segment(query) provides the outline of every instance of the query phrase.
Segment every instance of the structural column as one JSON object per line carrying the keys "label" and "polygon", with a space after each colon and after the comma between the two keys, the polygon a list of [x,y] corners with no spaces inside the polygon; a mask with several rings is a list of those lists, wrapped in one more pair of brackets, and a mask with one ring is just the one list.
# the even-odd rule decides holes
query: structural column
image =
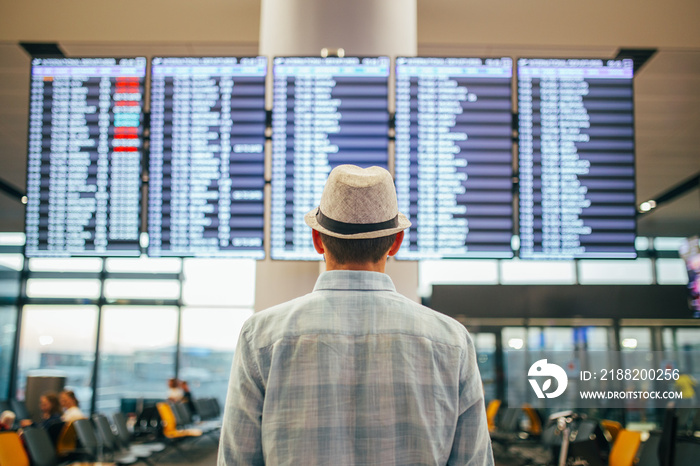
{"label": "structural column", "polygon": [[[261,0],[260,46],[259,53],[270,58],[277,56],[320,56],[322,48],[333,50],[342,48],[347,56],[415,56],[417,49],[417,4],[415,0]],[[260,310],[311,291],[319,272],[318,263],[273,261],[269,260],[258,262],[256,277],[256,310]],[[389,263],[387,270],[396,284],[398,291],[413,299],[417,299],[418,273],[416,262]],[[389,100],[393,110],[393,75],[389,88]],[[272,92],[267,93],[267,107],[271,108]],[[268,89],[271,89],[271,68],[268,74]],[[266,206],[266,222],[269,226],[269,206]],[[389,165],[393,167],[392,152]]]}
{"label": "structural column", "polygon": [[317,56],[322,48],[343,48],[348,56],[397,55],[412,56],[416,55],[417,39],[417,4],[415,0],[262,0],[260,35],[260,53],[267,56],[282,55],[304,55]]}

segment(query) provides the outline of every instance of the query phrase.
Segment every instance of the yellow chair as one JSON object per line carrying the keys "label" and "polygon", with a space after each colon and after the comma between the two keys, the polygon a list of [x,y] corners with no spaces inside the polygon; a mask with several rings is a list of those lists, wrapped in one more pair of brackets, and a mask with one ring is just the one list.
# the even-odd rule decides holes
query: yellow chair
{"label": "yellow chair", "polygon": [[610,442],[614,443],[619,433],[623,428],[619,422],[611,420],[601,420],[601,425],[604,431],[610,435]]}
{"label": "yellow chair", "polygon": [[12,431],[0,432],[0,466],[29,466],[29,457],[17,433],[17,432]]}
{"label": "yellow chair", "polygon": [[609,456],[609,466],[633,466],[636,454],[641,442],[641,433],[639,432],[622,429],[618,434]]}
{"label": "yellow chair", "polygon": [[542,424],[539,416],[535,409],[530,405],[528,403],[524,403],[521,408],[526,414],[528,418],[530,425],[528,432],[529,434],[537,436],[542,434]]}
{"label": "yellow chair", "polygon": [[492,432],[496,430],[496,426],[495,419],[502,402],[498,398],[490,401],[486,409],[487,421],[489,431]]}
{"label": "yellow chair", "polygon": [[56,452],[59,457],[64,456],[72,452],[77,449],[77,437],[74,426],[73,427],[72,422],[73,421],[65,423],[57,440],[56,447]]}
{"label": "yellow chair", "polygon": [[167,402],[160,402],[156,404],[162,422],[163,428],[163,433],[166,438],[173,439],[192,437],[199,437],[202,435],[202,431],[198,429],[178,429],[176,419],[171,407]]}

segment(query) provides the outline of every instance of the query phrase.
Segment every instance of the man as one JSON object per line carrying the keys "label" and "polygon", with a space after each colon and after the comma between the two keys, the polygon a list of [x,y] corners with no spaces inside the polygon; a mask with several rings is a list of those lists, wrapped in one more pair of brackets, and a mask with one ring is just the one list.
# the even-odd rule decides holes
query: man
{"label": "man", "polygon": [[320,275],[312,293],[253,315],[243,326],[234,359],[219,449],[219,465],[313,465],[453,464],[492,465],[493,461],[479,373],[470,336],[461,324],[399,295],[389,277],[384,273],[387,257],[397,254],[410,221],[399,212],[392,177],[385,169],[343,165],[334,169],[327,180],[319,207],[306,215],[316,251],[325,257],[326,271]]}

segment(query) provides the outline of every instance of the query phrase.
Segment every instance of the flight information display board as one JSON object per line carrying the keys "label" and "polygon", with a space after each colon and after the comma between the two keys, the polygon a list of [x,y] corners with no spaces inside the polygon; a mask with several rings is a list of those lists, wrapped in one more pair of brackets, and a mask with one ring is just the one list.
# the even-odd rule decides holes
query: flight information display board
{"label": "flight information display board", "polygon": [[148,219],[149,241],[149,256],[172,256],[264,258],[264,150],[266,125],[265,92],[267,61],[265,57],[236,58],[232,57],[157,57],[152,59],[149,202]]}
{"label": "flight information display board", "polygon": [[512,258],[511,238],[513,234],[512,153],[513,146],[512,109],[512,82],[513,66],[511,58],[400,58],[396,60],[395,168],[399,207],[410,219],[412,227],[408,229],[397,259],[473,258],[477,257]]}
{"label": "flight information display board", "polygon": [[634,244],[636,230],[633,95],[633,60],[545,59],[526,59],[518,59],[519,147],[520,238],[520,257],[528,259],[621,258],[636,258]]}
{"label": "flight information display board", "polygon": [[26,223],[26,256],[31,257],[106,256],[139,256],[142,118],[143,89],[146,72],[146,58],[33,58],[31,68]]}
{"label": "flight information display board", "polygon": [[358,58],[354,57],[330,57],[326,58],[304,57],[275,57],[273,75],[272,143],[271,258],[287,260],[321,260],[313,247],[310,228],[304,223],[304,215],[318,205],[328,173],[337,165],[352,164],[364,167],[375,166],[388,167],[389,120],[388,105],[388,79],[390,71],[389,57]]}

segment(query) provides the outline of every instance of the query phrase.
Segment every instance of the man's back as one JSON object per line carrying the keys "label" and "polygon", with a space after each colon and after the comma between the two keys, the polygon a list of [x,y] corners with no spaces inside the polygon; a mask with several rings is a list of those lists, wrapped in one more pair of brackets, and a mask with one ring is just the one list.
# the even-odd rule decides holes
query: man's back
{"label": "man's back", "polygon": [[313,293],[260,313],[250,319],[242,331],[231,377],[239,381],[230,387],[219,458],[221,464],[445,464],[492,464],[481,386],[473,346],[465,328],[455,321],[417,304],[398,294],[388,276],[382,273],[361,271],[334,271],[324,273],[319,279]]}

